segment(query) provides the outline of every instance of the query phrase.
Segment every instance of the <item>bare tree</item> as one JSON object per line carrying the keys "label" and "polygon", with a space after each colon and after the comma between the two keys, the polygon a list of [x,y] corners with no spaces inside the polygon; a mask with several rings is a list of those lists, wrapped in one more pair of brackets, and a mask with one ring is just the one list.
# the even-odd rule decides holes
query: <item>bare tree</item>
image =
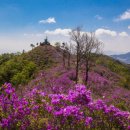
{"label": "bare tree", "polygon": [[70,68],[70,63],[71,57],[72,45],[70,42],[69,46],[67,43],[66,48],[67,52],[68,56],[67,55],[68,59],[68,68]]}
{"label": "bare tree", "polygon": [[70,68],[71,57],[73,50],[73,46],[71,42],[67,43],[66,44],[65,49],[67,53],[67,60],[68,68]]}
{"label": "bare tree", "polygon": [[88,78],[88,74],[90,67],[90,61],[91,61],[94,54],[96,53],[96,54],[100,52],[100,47],[102,43],[96,38],[94,33],[89,33],[91,34],[84,33],[83,35],[84,49],[83,53],[83,57],[85,61],[85,72],[86,70],[85,74],[86,74],[85,78],[85,82],[87,85]]}
{"label": "bare tree", "polygon": [[39,46],[39,43],[36,43],[37,46]]}
{"label": "bare tree", "polygon": [[55,46],[58,52],[59,51],[60,51],[61,46],[60,42],[56,42],[55,45]]}
{"label": "bare tree", "polygon": [[63,42],[61,47],[62,51],[62,55],[63,65],[65,68],[65,64],[66,52],[66,43]]}
{"label": "bare tree", "polygon": [[84,46],[82,45],[84,44],[83,39],[83,32],[82,34],[81,29],[82,28],[78,27],[77,28],[71,31],[70,34],[72,40],[76,43],[75,47],[76,53],[76,83],[78,83],[79,69],[80,62],[82,57],[83,49]]}

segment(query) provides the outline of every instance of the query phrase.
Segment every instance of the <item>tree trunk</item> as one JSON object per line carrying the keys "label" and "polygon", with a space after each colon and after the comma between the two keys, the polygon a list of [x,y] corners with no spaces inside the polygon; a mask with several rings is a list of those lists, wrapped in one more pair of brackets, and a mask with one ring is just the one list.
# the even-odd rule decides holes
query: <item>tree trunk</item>
{"label": "tree trunk", "polygon": [[79,54],[77,52],[77,57],[76,70],[76,85],[78,82],[78,78],[79,66]]}
{"label": "tree trunk", "polygon": [[77,61],[76,70],[76,85],[78,82],[78,70],[79,66]]}
{"label": "tree trunk", "polygon": [[65,58],[63,58],[63,67],[65,67]]}
{"label": "tree trunk", "polygon": [[86,61],[86,73],[85,82],[87,85],[88,77],[89,79],[88,75],[89,69],[88,58]]}
{"label": "tree trunk", "polygon": [[65,52],[63,52],[63,67],[65,67]]}
{"label": "tree trunk", "polygon": [[68,66],[70,69],[70,52],[68,55]]}

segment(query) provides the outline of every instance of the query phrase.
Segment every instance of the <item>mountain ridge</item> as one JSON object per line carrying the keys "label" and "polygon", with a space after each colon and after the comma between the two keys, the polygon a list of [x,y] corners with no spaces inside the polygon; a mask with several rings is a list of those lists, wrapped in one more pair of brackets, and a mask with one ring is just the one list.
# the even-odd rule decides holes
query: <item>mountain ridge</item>
{"label": "mountain ridge", "polygon": [[116,55],[111,55],[112,58],[113,56],[113,58],[125,63],[130,64],[130,52],[128,52],[128,53]]}

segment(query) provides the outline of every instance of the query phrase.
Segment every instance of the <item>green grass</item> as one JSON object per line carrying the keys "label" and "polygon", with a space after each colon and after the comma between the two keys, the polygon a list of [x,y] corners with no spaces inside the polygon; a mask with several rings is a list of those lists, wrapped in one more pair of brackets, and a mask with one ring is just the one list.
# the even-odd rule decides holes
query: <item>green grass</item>
{"label": "green grass", "polygon": [[129,66],[118,61],[113,59],[114,58],[107,57],[109,56],[102,56],[104,55],[100,56],[96,59],[96,64],[99,64],[105,67],[110,69],[111,71],[116,73],[117,74],[121,76],[121,78],[119,84],[120,85],[128,89],[130,89],[130,70]]}

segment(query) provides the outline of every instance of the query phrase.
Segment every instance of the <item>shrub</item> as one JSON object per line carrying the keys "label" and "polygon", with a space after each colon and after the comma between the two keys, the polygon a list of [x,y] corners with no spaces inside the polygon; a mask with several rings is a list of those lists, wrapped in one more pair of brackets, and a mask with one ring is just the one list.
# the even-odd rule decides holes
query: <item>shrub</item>
{"label": "shrub", "polygon": [[5,82],[10,82],[14,84],[12,85],[24,84],[28,82],[32,77],[32,76],[36,70],[36,66],[33,62],[25,60],[20,57],[16,57],[6,62],[1,65],[0,66],[0,84],[3,84]]}

